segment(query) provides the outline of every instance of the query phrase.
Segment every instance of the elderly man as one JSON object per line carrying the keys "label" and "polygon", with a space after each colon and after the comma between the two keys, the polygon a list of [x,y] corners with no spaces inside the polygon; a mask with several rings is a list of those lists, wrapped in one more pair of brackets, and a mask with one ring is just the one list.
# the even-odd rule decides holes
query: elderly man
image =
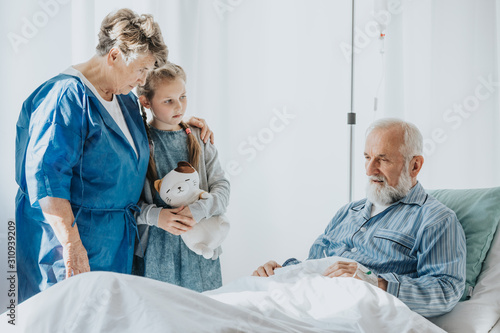
{"label": "elderly man", "polygon": [[[337,262],[325,271],[324,275],[331,277],[353,277],[357,271],[357,262],[364,265],[378,276],[378,287],[397,297],[415,311],[424,316],[431,317],[451,311],[461,297],[465,287],[465,273],[466,245],[464,232],[454,212],[426,193],[416,178],[423,165],[422,149],[423,145],[422,135],[414,125],[397,119],[382,119],[372,124],[367,131],[364,155],[368,182],[366,190],[367,198],[347,205],[338,211],[325,230],[312,245],[308,259],[318,259],[327,256],[339,256],[357,261],[353,262]],[[273,260],[255,270],[254,276],[270,276],[281,266]],[[283,266],[300,263],[293,258],[286,261]]]}

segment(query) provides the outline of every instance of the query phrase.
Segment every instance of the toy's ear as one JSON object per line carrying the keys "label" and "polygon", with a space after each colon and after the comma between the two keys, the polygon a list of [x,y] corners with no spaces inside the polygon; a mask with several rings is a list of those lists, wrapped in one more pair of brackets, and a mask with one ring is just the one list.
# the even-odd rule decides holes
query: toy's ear
{"label": "toy's ear", "polygon": [[196,172],[196,171],[193,166],[190,163],[183,161],[179,162],[178,161],[178,165],[176,169],[174,170],[180,173],[192,173]]}
{"label": "toy's ear", "polygon": [[160,192],[160,190],[163,179],[158,179],[160,180],[156,180],[154,183],[154,186],[157,192]]}

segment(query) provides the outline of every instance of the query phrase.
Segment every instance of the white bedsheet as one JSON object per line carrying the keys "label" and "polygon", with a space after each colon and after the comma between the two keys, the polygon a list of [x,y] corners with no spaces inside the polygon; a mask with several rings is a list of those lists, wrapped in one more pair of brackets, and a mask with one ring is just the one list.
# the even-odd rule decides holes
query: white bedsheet
{"label": "white bedsheet", "polygon": [[214,291],[202,294],[168,284],[144,278],[108,272],[94,272],[78,275],[54,286],[23,303],[17,308],[15,328],[7,323],[6,313],[1,315],[0,331],[5,332],[151,332],[290,332],[444,332],[438,327],[412,311],[396,298],[364,282],[350,278],[324,278],[317,273],[330,264],[335,259],[309,261],[305,265],[280,269],[275,277],[269,278],[245,277]]}
{"label": "white bedsheet", "polygon": [[345,258],[330,257],[325,259],[305,261],[301,264],[278,269],[275,276],[268,278],[247,277],[238,280],[214,291],[204,293],[214,299],[257,312],[267,317],[277,318],[290,322],[291,318],[310,324],[317,329],[333,332],[445,332],[438,327],[432,324],[425,318],[412,311],[398,299],[376,287],[362,281],[350,278],[329,278],[321,275],[327,267],[339,260],[346,261],[353,261]]}

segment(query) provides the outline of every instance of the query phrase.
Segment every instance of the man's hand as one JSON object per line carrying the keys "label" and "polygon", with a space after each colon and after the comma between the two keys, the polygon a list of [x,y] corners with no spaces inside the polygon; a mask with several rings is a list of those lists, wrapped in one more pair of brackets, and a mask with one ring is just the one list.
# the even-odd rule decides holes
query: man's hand
{"label": "man's hand", "polygon": [[168,232],[174,235],[180,235],[192,229],[192,226],[196,223],[192,217],[187,216],[179,214],[186,207],[182,206],[174,209],[162,209],[158,221],[158,227],[163,229]]}
{"label": "man's hand", "polygon": [[[357,263],[355,262],[344,262],[340,261],[336,262],[327,268],[323,274],[324,276],[331,277],[353,277],[357,269]],[[355,276],[357,279],[361,280],[359,277]]]}
{"label": "man's hand", "polygon": [[274,275],[274,270],[283,267],[280,265],[275,261],[270,261],[268,262],[262,266],[260,266],[253,272],[252,276],[267,277]]}
{"label": "man's hand", "polygon": [[76,240],[78,241],[72,243],[68,243],[63,246],[63,258],[66,270],[66,278],[86,272],[89,272],[90,270],[89,262],[87,252],[82,243],[80,239]]}
{"label": "man's hand", "polygon": [[195,117],[193,116],[186,122],[191,126],[197,127],[201,129],[200,137],[204,143],[207,143],[209,139],[212,144],[214,144],[214,135],[213,133],[208,126],[205,120],[201,118]]}
{"label": "man's hand", "polygon": [[[339,261],[328,267],[323,274],[324,276],[331,277],[353,277],[359,280],[363,280],[355,274],[356,273],[358,264],[355,262],[343,262]],[[387,292],[387,281],[381,278],[378,278],[378,287]]]}

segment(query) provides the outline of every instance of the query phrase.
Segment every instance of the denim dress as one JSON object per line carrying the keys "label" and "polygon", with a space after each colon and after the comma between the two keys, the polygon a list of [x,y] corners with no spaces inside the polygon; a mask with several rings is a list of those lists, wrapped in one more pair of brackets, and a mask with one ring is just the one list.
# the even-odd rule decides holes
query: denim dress
{"label": "denim dress", "polygon": [[[180,235],[174,235],[153,225],[149,229],[148,241],[143,260],[135,256],[134,274],[141,275],[157,280],[170,283],[196,291],[201,292],[218,288],[222,285],[221,269],[219,260],[206,259],[190,250],[183,241]],[[187,142],[187,135],[184,130],[174,131],[161,131],[150,126],[150,132],[154,145],[154,155],[159,179],[163,178],[166,174],[177,167],[177,163],[181,161],[189,161]],[[172,208],[166,204],[152,186],[153,192],[153,202],[157,207]]]}

